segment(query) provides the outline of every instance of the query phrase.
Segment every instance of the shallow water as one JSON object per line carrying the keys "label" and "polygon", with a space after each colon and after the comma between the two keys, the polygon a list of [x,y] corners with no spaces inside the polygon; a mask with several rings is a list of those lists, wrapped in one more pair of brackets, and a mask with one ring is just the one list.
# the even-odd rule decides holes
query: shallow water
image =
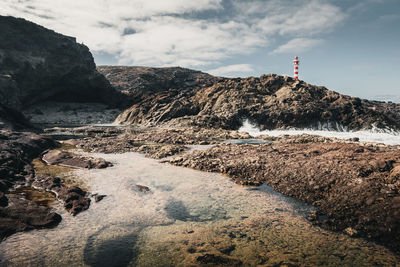
{"label": "shallow water", "polygon": [[[199,266],[198,259],[207,254],[223,257],[225,262],[242,262],[244,266],[254,266],[261,264],[268,266],[289,264],[334,266],[375,265],[394,266],[400,259],[385,248],[364,240],[351,238],[343,234],[333,233],[311,225],[304,217],[314,208],[302,204],[273,191],[269,186],[255,188],[243,187],[235,184],[227,177],[213,173],[208,173],[167,165],[135,153],[123,154],[90,154],[93,156],[102,157],[116,165],[103,170],[75,170],[77,174],[89,188],[90,192],[108,195],[100,202],[91,204],[90,209],[74,217],[68,214],[59,203],[53,207],[63,216],[63,220],[58,227],[15,234],[0,244],[0,265],[27,266],[25,265],[67,266]],[[137,184],[150,187],[150,192],[139,192]],[[208,256],[202,260],[213,258]]]}

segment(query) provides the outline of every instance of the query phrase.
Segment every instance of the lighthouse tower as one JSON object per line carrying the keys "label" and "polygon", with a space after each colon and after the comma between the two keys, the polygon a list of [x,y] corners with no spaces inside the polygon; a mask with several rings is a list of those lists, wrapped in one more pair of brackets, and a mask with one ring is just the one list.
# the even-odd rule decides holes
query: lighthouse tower
{"label": "lighthouse tower", "polygon": [[293,60],[294,70],[294,78],[297,79],[298,79],[298,70],[299,60],[298,56],[295,56],[295,59]]}

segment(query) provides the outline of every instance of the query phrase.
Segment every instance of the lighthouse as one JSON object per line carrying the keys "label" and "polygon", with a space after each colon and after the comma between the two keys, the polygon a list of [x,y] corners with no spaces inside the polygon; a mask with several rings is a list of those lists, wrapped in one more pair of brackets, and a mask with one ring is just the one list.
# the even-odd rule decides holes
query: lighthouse
{"label": "lighthouse", "polygon": [[298,56],[295,56],[295,59],[293,60],[294,70],[294,78],[297,79],[298,79],[298,70],[299,60]]}

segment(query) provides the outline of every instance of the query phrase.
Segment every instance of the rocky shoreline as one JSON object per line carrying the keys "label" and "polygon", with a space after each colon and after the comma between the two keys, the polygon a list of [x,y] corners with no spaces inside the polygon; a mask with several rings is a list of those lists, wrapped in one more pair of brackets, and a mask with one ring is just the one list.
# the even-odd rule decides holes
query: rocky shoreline
{"label": "rocky shoreline", "polygon": [[61,221],[61,217],[49,208],[40,206],[35,203],[15,194],[10,194],[11,189],[28,185],[34,180],[35,174],[33,166],[29,163],[36,157],[39,156],[42,151],[55,146],[55,142],[48,138],[44,138],[33,133],[21,132],[1,131],[0,134],[0,195],[1,199],[0,212],[0,240],[17,231],[22,231],[36,228],[49,227],[57,224]]}
{"label": "rocky shoreline", "polygon": [[[52,208],[48,206],[48,201],[43,201],[39,196],[39,199],[30,199],[26,193],[27,190],[31,192],[36,191],[41,190],[55,194],[53,200],[59,199],[64,205],[64,206],[72,215],[76,215],[80,212],[89,208],[90,204],[90,193],[89,193],[77,186],[67,184],[64,178],[58,176],[60,175],[59,170],[46,172],[50,165],[59,165],[70,166],[74,168],[105,168],[113,165],[101,159],[90,158],[55,149],[61,145],[57,142],[50,138],[41,136],[31,132],[19,132],[7,130],[0,130],[0,240],[16,232],[29,230],[39,228],[45,228],[52,227],[58,224],[62,219],[60,215],[54,212]],[[40,167],[35,161],[41,161],[44,152],[43,160],[47,160],[48,165],[43,162]],[[47,152],[50,148],[54,149]],[[70,169],[63,169],[63,171]]]}
{"label": "rocky shoreline", "polygon": [[[249,138],[249,134],[223,130],[214,130],[192,127],[175,129],[169,128],[131,129],[129,133],[125,130],[115,130],[113,134],[97,133],[89,137],[79,140],[77,146],[88,151],[108,153],[121,153],[131,151],[143,153],[150,157],[159,159],[169,157],[163,161],[179,166],[187,167],[203,171],[217,172],[226,174],[239,184],[256,186],[265,183],[273,187],[276,191],[317,207],[319,211],[308,218],[322,227],[336,231],[342,231],[352,236],[369,238],[390,247],[398,253],[400,230],[398,223],[400,216],[400,161],[399,146],[392,146],[376,143],[359,142],[357,138],[346,140],[308,135],[270,137],[261,135],[262,140],[268,140],[272,144],[221,144],[224,140],[231,139]],[[189,152],[187,147],[194,144],[215,144],[210,149]],[[86,134],[90,134],[90,128],[85,128]]]}
{"label": "rocky shoreline", "polygon": [[[197,71],[177,67],[159,68],[115,66],[96,67],[93,57],[86,46],[76,43],[75,38],[62,35],[22,19],[0,16],[0,36],[4,41],[0,50],[0,240],[18,231],[56,226],[62,218],[49,207],[36,203],[16,188],[37,188],[54,193],[73,216],[89,208],[92,196],[98,202],[105,196],[93,195],[62,177],[58,173],[69,169],[64,166],[84,168],[104,168],[112,165],[104,160],[89,158],[63,150],[58,142],[43,135],[75,138],[64,142],[71,147],[90,152],[119,153],[134,151],[179,166],[226,174],[239,184],[248,185],[268,184],[277,191],[318,207],[318,212],[309,216],[313,221],[325,228],[375,240],[400,253],[400,147],[387,145],[306,135],[271,137],[262,135],[260,144],[220,144],[228,139],[241,140],[252,138],[249,134],[236,131],[246,118],[260,129],[312,126],[317,123],[326,123],[349,129],[400,129],[400,104],[371,101],[339,94],[323,87],[275,74],[235,79],[216,77]],[[35,129],[21,112],[33,117],[32,121],[39,123],[73,124],[106,123],[119,123],[132,124],[124,127],[88,127]],[[206,255],[199,260],[204,264],[213,263],[216,259]],[[190,146],[213,145],[201,151],[190,151]],[[74,104],[58,104],[67,101]]]}

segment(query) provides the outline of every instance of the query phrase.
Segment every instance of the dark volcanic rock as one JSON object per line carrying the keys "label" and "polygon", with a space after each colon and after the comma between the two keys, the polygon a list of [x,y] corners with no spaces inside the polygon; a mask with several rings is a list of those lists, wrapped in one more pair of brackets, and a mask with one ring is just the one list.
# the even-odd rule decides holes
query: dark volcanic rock
{"label": "dark volcanic rock", "polygon": [[317,143],[309,142],[301,143],[280,141],[272,145],[233,145],[229,144],[217,145],[210,149],[203,151],[197,151],[176,157],[169,161],[176,165],[193,168],[198,170],[225,173],[232,177],[237,183],[251,185],[258,185],[265,183],[273,187],[277,191],[318,207],[319,211],[316,217],[327,218],[318,222],[329,229],[343,231],[349,234],[372,238],[389,246],[399,252],[400,242],[400,161],[399,147],[366,145],[339,143]]}
{"label": "dark volcanic rock", "polygon": [[[321,123],[329,124],[331,128],[336,129],[343,126],[352,129],[371,128],[375,126],[379,128],[389,127],[395,129],[400,129],[400,104],[364,100],[340,94],[320,86],[315,86],[287,77],[271,74],[273,75],[264,75],[259,78],[252,77],[248,78],[222,79],[212,85],[198,86],[189,90],[184,90],[178,84],[173,88],[166,87],[163,91],[153,91],[143,99],[138,98],[134,101],[134,105],[121,114],[115,121],[121,123],[130,123],[153,124],[169,122],[169,125],[195,125],[203,127],[217,127],[229,129],[236,129],[241,126],[243,119],[248,119],[263,129],[294,127],[311,127],[318,128]],[[133,85],[137,86],[138,81],[136,79]]]}
{"label": "dark volcanic rock", "polygon": [[[117,131],[105,133],[98,133],[89,137],[79,140],[78,147],[92,152],[109,153],[122,153],[132,151],[143,153],[150,157],[159,159],[177,154],[187,149],[186,145],[202,145],[219,143],[227,139],[242,139],[252,137],[246,133],[240,133],[236,131],[217,129],[207,129],[196,127],[189,128],[151,128],[139,130],[132,130],[124,132]],[[85,130],[90,133],[90,127]]]}
{"label": "dark volcanic rock", "polygon": [[68,152],[57,150],[50,150],[42,158],[47,164],[52,165],[61,165],[75,167],[91,169],[95,168],[99,169],[114,166],[110,163],[101,158],[95,158],[83,156]]}
{"label": "dark volcanic rock", "polygon": [[99,202],[107,196],[105,195],[93,194],[95,195],[91,195],[94,196],[95,202]]}
{"label": "dark volcanic rock", "polygon": [[50,209],[43,206],[40,206],[33,202],[19,197],[15,195],[9,195],[11,202],[14,204],[5,208],[0,208],[0,240],[16,232],[21,231],[25,231],[33,229],[40,228],[51,227],[57,225],[61,220],[61,216]]}
{"label": "dark volcanic rock", "polygon": [[92,56],[87,47],[76,42],[75,38],[62,35],[33,23],[17,18],[0,16],[0,104],[16,109],[20,109],[28,105],[46,100],[84,102],[99,102],[110,103],[117,97],[117,93],[105,78],[97,70]]}
{"label": "dark volcanic rock", "polygon": [[135,107],[135,112],[130,112],[129,117],[131,122],[145,122],[151,115],[157,115],[153,120],[161,121],[170,119],[172,117],[180,117],[186,115],[194,115],[198,113],[197,109],[191,105],[189,101],[191,96],[197,91],[202,88],[210,86],[216,82],[222,80],[223,78],[212,76],[202,72],[184,68],[177,67],[157,68],[125,66],[101,66],[97,68],[111,83],[115,88],[127,96],[125,104],[129,107],[133,104],[138,104]]}
{"label": "dark volcanic rock", "polygon": [[6,194],[9,189],[17,185],[24,185],[33,179],[34,175],[33,167],[29,163],[34,158],[38,156],[42,151],[55,146],[54,141],[35,134],[26,132],[22,133],[14,132],[4,130],[0,132],[0,227],[0,239],[5,237],[17,231],[27,230],[35,228],[46,227],[56,224],[60,221],[60,217],[47,208],[41,207],[30,201],[21,199],[20,195],[12,195]]}
{"label": "dark volcanic rock", "polygon": [[16,130],[17,129],[25,129],[29,128],[32,129],[32,124],[25,118],[23,114],[18,111],[0,104],[0,129]]}
{"label": "dark volcanic rock", "polygon": [[135,102],[135,97],[140,97],[136,100],[137,102],[145,97],[155,93],[164,92],[173,89],[178,89],[183,91],[188,90],[194,90],[200,88],[207,87],[222,79],[199,71],[178,67],[153,68],[149,67],[123,66],[98,66],[97,69],[101,73],[107,78],[116,89],[134,98],[132,98]]}
{"label": "dark volcanic rock", "polygon": [[33,184],[34,186],[56,193],[58,199],[62,200],[64,203],[64,207],[74,216],[83,211],[88,209],[90,205],[90,200],[87,196],[87,192],[78,187],[74,186],[65,186],[60,178],[44,175],[37,175]]}
{"label": "dark volcanic rock", "polygon": [[150,190],[150,188],[146,186],[140,185],[137,184],[136,186],[137,190],[139,190],[141,192],[149,192]]}

